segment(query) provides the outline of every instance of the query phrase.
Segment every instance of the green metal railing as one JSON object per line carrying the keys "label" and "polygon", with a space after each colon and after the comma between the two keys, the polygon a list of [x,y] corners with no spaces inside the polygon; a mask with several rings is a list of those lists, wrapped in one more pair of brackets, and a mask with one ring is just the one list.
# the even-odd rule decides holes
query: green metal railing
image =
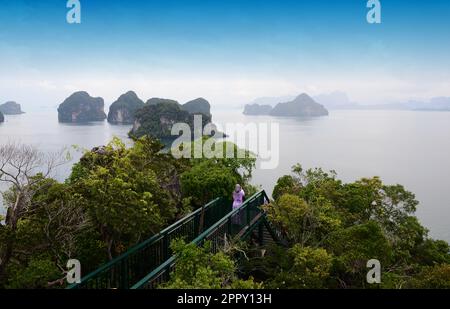
{"label": "green metal railing", "polygon": [[[170,247],[171,240],[182,238],[189,242],[193,240],[206,229],[208,229],[227,214],[231,209],[231,201],[222,198],[218,198],[173,224],[159,233],[129,250],[101,267],[95,271],[82,278],[81,283],[70,285],[67,289],[128,289],[150,272],[171,258],[172,254]],[[202,216],[202,208],[204,211]]]}
{"label": "green metal railing", "polygon": [[[206,241],[211,241],[212,252],[218,252],[228,239],[236,237],[243,239],[247,238],[255,228],[266,222],[265,218],[266,216],[264,211],[260,206],[269,201],[265,191],[260,191],[244,202],[241,207],[230,212],[208,228],[191,242],[201,246]],[[168,281],[171,272],[174,268],[176,263],[176,256],[172,256],[131,287],[131,289],[150,289],[158,287],[161,284]]]}

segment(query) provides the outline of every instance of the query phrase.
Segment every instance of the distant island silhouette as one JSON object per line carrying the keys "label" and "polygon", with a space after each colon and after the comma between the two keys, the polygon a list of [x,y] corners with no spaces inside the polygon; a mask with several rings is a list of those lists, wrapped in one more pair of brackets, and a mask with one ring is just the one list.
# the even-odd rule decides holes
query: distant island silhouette
{"label": "distant island silhouette", "polygon": [[318,103],[307,94],[301,94],[291,101],[286,102],[282,103],[278,103],[275,107],[268,105],[262,105],[256,104],[246,105],[244,111],[244,115],[266,115],[282,117],[314,117],[327,116],[329,113],[327,109],[322,105]]}

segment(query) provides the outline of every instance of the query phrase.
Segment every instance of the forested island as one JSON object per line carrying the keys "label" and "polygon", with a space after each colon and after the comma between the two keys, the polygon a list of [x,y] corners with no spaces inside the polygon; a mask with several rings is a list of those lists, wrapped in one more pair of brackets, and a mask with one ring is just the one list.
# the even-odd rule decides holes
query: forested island
{"label": "forested island", "polygon": [[106,119],[106,115],[104,111],[104,99],[99,97],[95,98],[90,96],[87,92],[83,91],[79,91],[74,93],[66,99],[63,103],[59,105],[58,110],[58,118],[59,122],[66,123],[82,123],[94,121],[102,121]]}
{"label": "forested island", "polygon": [[[85,91],[80,91],[74,93],[65,100],[58,108],[58,118],[60,122],[67,123],[83,123],[97,121],[102,121],[106,118],[109,123],[115,125],[134,125],[128,134],[133,137],[140,137],[147,135],[163,140],[167,142],[174,139],[179,136],[173,136],[171,132],[173,125],[177,123],[187,124],[191,130],[193,136],[196,129],[201,130],[200,135],[203,135],[203,129],[207,124],[211,124],[215,128],[212,123],[211,105],[205,98],[198,98],[183,104],[171,99],[157,98],[151,98],[144,103],[137,95],[134,91],[129,91],[120,96],[110,107],[108,117],[104,112],[104,101],[101,97],[96,98],[92,97]],[[201,128],[195,128],[194,123],[195,116],[201,116]]]}
{"label": "forested island", "polygon": [[[142,108],[137,110],[135,114],[135,119],[133,127],[130,132],[130,136],[140,137],[147,135],[160,139],[169,140],[178,137],[171,134],[171,129],[175,123],[183,123],[189,125],[193,135],[195,130],[194,123],[195,115],[201,116],[201,130],[208,124],[212,122],[211,107],[209,102],[202,98],[195,99],[182,105],[176,101],[167,99],[151,98]],[[200,136],[204,133],[199,132]]]}
{"label": "forested island", "polygon": [[118,98],[110,107],[108,115],[108,122],[112,124],[133,124],[135,120],[135,115],[136,111],[140,109],[145,105],[143,101],[137,96],[135,92],[129,91]]}
{"label": "forested island", "polygon": [[[85,152],[80,161],[73,166],[71,175],[63,183],[51,178],[51,171],[66,159],[64,155],[57,156],[43,153],[31,146],[12,143],[0,147],[0,181],[13,184],[2,195],[7,212],[0,226],[0,288],[63,288],[67,286],[65,265],[68,259],[77,258],[83,266],[83,276],[118,256],[187,214],[218,197],[229,199],[236,183],[241,184],[249,197],[258,190],[250,181],[256,160],[248,154],[243,159],[219,158],[175,159],[170,153],[162,151],[164,146],[156,139],[146,135],[134,139],[134,145],[128,148],[117,138],[108,144]],[[386,185],[379,177],[365,178],[349,183],[342,182],[334,172],[328,172],[319,168],[306,170],[297,164],[289,175],[280,175],[272,194],[272,199],[264,207],[269,221],[283,239],[283,243],[256,244],[252,239],[244,243],[231,239],[227,246],[217,253],[213,253],[208,242],[200,247],[173,239],[171,250],[180,257],[168,281],[158,288],[333,288],[450,288],[450,247],[445,241],[431,239],[414,214],[419,204],[414,195],[400,185]],[[366,280],[367,260],[378,259],[383,267],[381,284],[369,285]],[[40,173],[36,173],[36,166],[46,166]],[[229,144],[222,143],[217,147],[224,147]]]}

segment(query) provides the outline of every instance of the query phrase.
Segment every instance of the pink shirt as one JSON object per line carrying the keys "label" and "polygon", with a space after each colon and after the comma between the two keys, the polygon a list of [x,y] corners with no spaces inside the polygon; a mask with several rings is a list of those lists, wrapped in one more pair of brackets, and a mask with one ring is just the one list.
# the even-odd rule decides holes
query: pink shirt
{"label": "pink shirt", "polygon": [[243,203],[244,197],[245,197],[245,193],[243,189],[242,189],[238,192],[234,191],[233,194],[233,209],[240,207]]}

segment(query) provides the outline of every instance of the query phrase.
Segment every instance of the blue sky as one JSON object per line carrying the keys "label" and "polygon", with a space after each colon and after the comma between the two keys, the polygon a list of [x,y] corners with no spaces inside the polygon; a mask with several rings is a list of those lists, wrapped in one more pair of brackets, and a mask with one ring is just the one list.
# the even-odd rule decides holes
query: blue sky
{"label": "blue sky", "polygon": [[347,92],[352,100],[368,104],[450,95],[450,0],[413,1],[395,0],[382,0],[382,25],[371,25],[366,22],[366,0],[192,0],[120,1],[80,0],[82,7],[82,22],[79,26],[66,24],[66,0],[0,0],[0,101],[15,100],[27,105],[56,105],[73,91],[80,89],[87,90],[93,95],[104,97],[108,103],[127,90],[134,89],[144,100],[154,96],[174,98],[183,101],[203,95],[215,105],[234,105],[248,102],[257,97],[291,95],[305,91],[314,95],[337,90]]}

